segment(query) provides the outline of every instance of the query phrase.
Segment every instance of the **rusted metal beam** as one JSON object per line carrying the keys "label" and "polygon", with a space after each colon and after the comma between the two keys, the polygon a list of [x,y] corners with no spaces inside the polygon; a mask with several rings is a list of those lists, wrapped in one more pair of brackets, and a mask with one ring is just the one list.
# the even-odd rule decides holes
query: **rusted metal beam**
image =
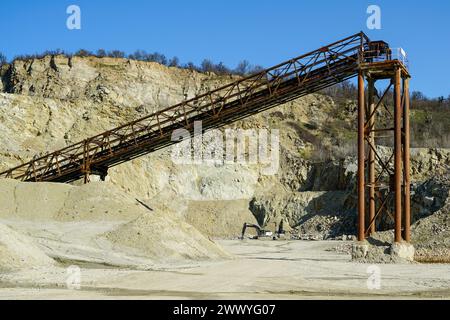
{"label": "rusted metal beam", "polygon": [[365,241],[365,84],[364,75],[361,70],[358,75],[358,176],[357,180],[358,202],[357,211],[358,209],[358,241]]}
{"label": "rusted metal beam", "polygon": [[394,126],[395,130],[394,137],[394,193],[395,204],[394,205],[395,227],[395,242],[402,242],[402,114],[403,112],[401,102],[401,72],[399,68],[395,69],[394,84]]}
{"label": "rusted metal beam", "polygon": [[403,139],[404,144],[403,148],[404,180],[404,192],[403,196],[404,206],[404,219],[403,234],[403,238],[406,242],[410,242],[411,238],[411,234],[410,229],[411,222],[410,201],[411,201],[410,197],[410,120],[409,111],[410,107],[409,84],[409,78],[403,79],[403,94],[404,98],[403,115]]}
{"label": "rusted metal beam", "polygon": [[[382,97],[379,97],[379,100],[377,104],[373,109],[372,107],[372,111],[370,114],[367,118],[368,123],[375,115],[380,105],[383,101],[386,96],[387,92],[388,93],[392,86],[392,82],[386,89],[383,94]],[[376,80],[374,79],[370,80],[373,81],[375,84]],[[375,94],[374,92],[373,94]]]}
{"label": "rusted metal beam", "polygon": [[368,229],[366,231],[366,236],[369,236],[370,234],[371,227],[375,224],[376,220],[380,215],[385,207],[389,200],[389,196],[388,196],[384,198],[384,199],[381,203],[376,213],[372,219],[370,220]]}
{"label": "rusted metal beam", "polygon": [[[369,228],[369,235],[372,235],[376,230],[375,218],[376,212],[375,191],[376,187],[375,178],[376,180],[375,163],[375,151],[371,148],[369,148],[368,162],[368,166],[369,172],[368,171],[369,189],[369,221],[371,221]],[[369,143],[375,148],[376,145],[375,140],[375,111],[374,95],[375,89],[375,81],[369,77],[368,84],[368,114],[371,115],[368,120],[369,136],[368,134]]]}

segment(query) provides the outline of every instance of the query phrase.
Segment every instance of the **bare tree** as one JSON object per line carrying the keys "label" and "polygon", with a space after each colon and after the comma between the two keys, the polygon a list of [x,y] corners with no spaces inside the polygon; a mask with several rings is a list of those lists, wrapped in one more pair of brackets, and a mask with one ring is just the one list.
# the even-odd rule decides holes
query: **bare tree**
{"label": "bare tree", "polygon": [[167,60],[166,56],[158,52],[155,52],[151,54],[147,54],[145,60],[146,61],[152,62],[156,62],[163,65],[167,65]]}
{"label": "bare tree", "polygon": [[235,71],[235,73],[242,76],[248,74],[248,72],[250,68],[250,63],[246,60],[244,60],[240,62],[239,63],[234,71]]}
{"label": "bare tree", "polygon": [[213,68],[215,73],[219,75],[224,75],[229,74],[231,73],[228,67],[227,67],[221,62],[218,64],[214,65],[214,67]]}
{"label": "bare tree", "polygon": [[78,50],[75,54],[75,56],[84,57],[91,56],[93,55],[92,52],[89,51],[84,49],[82,49]]}
{"label": "bare tree", "polygon": [[173,56],[172,60],[171,58],[168,65],[170,66],[168,67],[178,67],[179,65],[179,58],[175,56],[174,58]]}
{"label": "bare tree", "polygon": [[108,53],[108,56],[115,58],[123,58],[125,57],[125,53],[123,51],[117,50],[113,50]]}
{"label": "bare tree", "polygon": [[106,57],[107,54],[105,50],[104,49],[101,49],[97,50],[97,57],[103,58],[101,57]]}
{"label": "bare tree", "polygon": [[7,63],[7,59],[5,55],[4,54],[0,52],[0,66],[1,66]]}
{"label": "bare tree", "polygon": [[129,55],[129,59],[143,61],[146,59],[147,55],[147,53],[143,50],[136,50],[133,54]]}
{"label": "bare tree", "polygon": [[426,98],[424,94],[422,92],[418,91],[413,91],[411,95],[411,99],[414,100],[426,100]]}
{"label": "bare tree", "polygon": [[214,65],[212,61],[208,59],[204,59],[201,64],[201,70],[204,72],[213,72],[214,70]]}
{"label": "bare tree", "polygon": [[190,62],[186,63],[183,67],[183,68],[188,69],[192,71],[194,70],[198,71],[198,67],[192,62]]}

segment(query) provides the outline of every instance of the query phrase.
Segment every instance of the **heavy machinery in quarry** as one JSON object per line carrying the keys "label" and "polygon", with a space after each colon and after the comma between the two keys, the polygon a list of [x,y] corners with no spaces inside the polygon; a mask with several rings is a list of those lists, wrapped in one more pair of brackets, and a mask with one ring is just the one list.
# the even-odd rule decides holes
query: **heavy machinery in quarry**
{"label": "heavy machinery in quarry", "polygon": [[286,231],[285,233],[284,226],[284,221],[282,218],[277,226],[275,222],[275,231],[272,231],[266,230],[262,228],[257,224],[248,223],[244,223],[241,234],[240,239],[243,240],[247,238],[245,236],[247,229],[252,228],[250,229],[255,229],[256,233],[256,235],[252,236],[248,236],[249,239],[273,239],[271,240],[285,239]]}

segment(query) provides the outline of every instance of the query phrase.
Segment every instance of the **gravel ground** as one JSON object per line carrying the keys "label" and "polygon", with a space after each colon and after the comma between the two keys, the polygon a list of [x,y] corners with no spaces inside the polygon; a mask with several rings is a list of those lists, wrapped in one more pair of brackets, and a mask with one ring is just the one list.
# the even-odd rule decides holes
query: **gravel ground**
{"label": "gravel ground", "polygon": [[[66,285],[67,275],[66,269],[62,267],[30,270],[0,275],[0,299],[7,299],[123,299],[314,299],[318,298],[329,299],[450,299],[450,266],[446,264],[404,264],[370,265],[351,262],[350,255],[331,251],[336,245],[336,241],[241,241],[230,240],[219,242],[225,250],[234,255],[235,259],[216,262],[202,262],[188,267],[175,265],[155,271],[143,271],[95,266],[81,266],[81,290],[69,290]],[[373,283],[373,275],[379,275],[379,287]]]}

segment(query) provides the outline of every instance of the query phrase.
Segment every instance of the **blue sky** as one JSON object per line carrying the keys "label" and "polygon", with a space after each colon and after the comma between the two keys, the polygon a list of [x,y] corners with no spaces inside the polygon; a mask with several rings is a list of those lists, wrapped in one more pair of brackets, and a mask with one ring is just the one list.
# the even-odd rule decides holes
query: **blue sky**
{"label": "blue sky", "polygon": [[[234,67],[241,60],[246,59],[253,63],[268,67],[362,30],[373,39],[384,39],[394,47],[402,47],[408,52],[413,78],[411,85],[413,90],[420,90],[430,97],[450,95],[449,76],[450,58],[450,1],[442,0],[379,1],[349,0],[342,1],[284,0],[208,0],[161,0],[157,1],[131,0],[21,0],[11,1],[1,0],[0,5],[1,18],[0,25],[2,32],[0,50],[10,59],[19,54],[37,53],[58,48],[71,52],[82,48],[95,51],[99,48],[123,50],[128,53],[141,49],[151,52],[158,51],[169,57],[176,55],[183,62],[192,61],[199,64],[204,57]],[[66,25],[66,8],[73,3],[81,7],[82,30],[67,30]],[[366,26],[367,15],[366,10],[370,4],[379,5],[382,11],[382,30],[368,30]]]}

